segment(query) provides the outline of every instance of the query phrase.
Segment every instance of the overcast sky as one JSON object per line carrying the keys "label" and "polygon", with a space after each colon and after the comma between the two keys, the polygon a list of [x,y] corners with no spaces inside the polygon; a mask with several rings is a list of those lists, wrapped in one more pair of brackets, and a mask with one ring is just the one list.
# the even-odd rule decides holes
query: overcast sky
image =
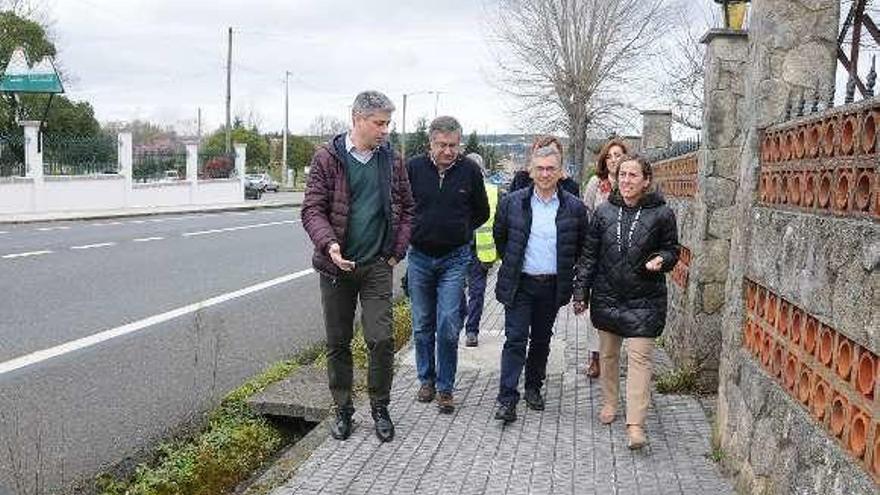
{"label": "overcast sky", "polygon": [[403,94],[440,90],[439,100],[432,94],[414,94],[408,98],[407,127],[411,130],[418,116],[434,117],[434,110],[459,116],[466,131],[499,132],[517,128],[500,93],[488,83],[494,67],[482,26],[483,5],[479,0],[412,1],[274,0],[46,0],[59,60],[71,80],[65,85],[69,98],[90,100],[100,121],[143,119],[172,124],[185,131],[193,127],[198,107],[202,108],[204,129],[214,129],[225,120],[224,105],[227,26],[233,27],[233,57],[232,104],[234,114],[259,116],[262,131],[280,130],[283,126],[283,83],[285,70],[291,70],[291,131],[302,133],[317,114],[327,114],[346,119],[353,96],[362,89],[375,88],[388,94],[400,110]]}
{"label": "overcast sky", "polygon": [[[232,114],[255,117],[262,131],[280,131],[283,127],[284,70],[291,70],[291,131],[304,133],[316,115],[325,114],[349,121],[349,107],[356,92],[371,88],[386,92],[399,107],[394,120],[401,118],[402,95],[408,92],[407,129],[412,131],[418,118],[450,113],[460,119],[466,132],[486,133],[531,130],[509,112],[517,106],[490,83],[498,72],[485,31],[491,16],[484,7],[493,0],[402,1],[387,0],[33,0],[44,8],[67,80],[67,96],[91,102],[100,121],[144,119],[174,126],[183,133],[195,133],[197,109],[202,108],[203,130],[212,131],[224,122],[227,28],[233,27]],[[661,62],[642,75],[649,85],[627,87],[630,101],[637,108],[660,108],[652,85],[664,76]],[[706,0],[669,0],[686,5],[696,21],[686,23],[701,32],[705,29]],[[633,127],[620,132],[639,132],[641,122],[634,118]]]}

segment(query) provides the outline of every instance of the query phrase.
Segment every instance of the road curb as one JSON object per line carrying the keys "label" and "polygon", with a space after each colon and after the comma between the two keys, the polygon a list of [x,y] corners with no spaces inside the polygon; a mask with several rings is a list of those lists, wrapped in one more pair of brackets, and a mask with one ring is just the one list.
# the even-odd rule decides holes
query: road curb
{"label": "road curb", "polygon": [[[313,429],[294,444],[280,452],[272,462],[264,470],[243,483],[234,491],[234,495],[264,495],[272,493],[294,476],[299,469],[311,456],[329,437],[329,424],[335,419],[332,414],[316,425]],[[413,341],[411,337],[406,344],[395,353],[395,378],[397,375],[401,360],[405,358],[412,348]],[[355,409],[365,408],[369,409],[369,397],[363,397],[355,403]],[[356,424],[357,428],[371,428],[373,424],[369,422]]]}
{"label": "road curb", "polygon": [[11,219],[7,220],[0,217],[0,225],[7,225],[85,220],[95,220],[119,218],[142,216],[155,216],[188,213],[212,213],[219,212],[294,207],[298,207],[302,205],[301,201],[291,201],[290,202],[263,204],[249,204],[223,205],[215,207],[199,208],[185,208],[156,211],[152,210],[112,212],[97,211],[93,213],[85,212],[67,217]]}

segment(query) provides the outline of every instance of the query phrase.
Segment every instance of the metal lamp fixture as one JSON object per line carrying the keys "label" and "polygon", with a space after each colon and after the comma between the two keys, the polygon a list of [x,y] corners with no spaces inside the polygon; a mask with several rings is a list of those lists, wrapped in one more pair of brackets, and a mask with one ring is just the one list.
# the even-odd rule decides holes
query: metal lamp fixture
{"label": "metal lamp fixture", "polygon": [[744,25],[747,11],[750,0],[714,0],[714,2],[722,5],[722,7],[724,18],[724,27],[727,29],[742,30]]}

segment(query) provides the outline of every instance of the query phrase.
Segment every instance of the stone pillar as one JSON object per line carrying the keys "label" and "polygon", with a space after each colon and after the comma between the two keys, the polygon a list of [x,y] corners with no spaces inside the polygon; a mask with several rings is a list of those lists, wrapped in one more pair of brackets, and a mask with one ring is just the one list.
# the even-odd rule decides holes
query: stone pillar
{"label": "stone pillar", "polygon": [[193,204],[197,203],[198,193],[198,154],[199,148],[198,141],[185,141],[186,153],[186,175],[185,179],[189,185],[189,191],[190,203]]}
{"label": "stone pillar", "polygon": [[[738,220],[731,223],[722,325],[722,348],[719,372],[719,390],[717,420],[718,441],[725,454],[725,461],[737,474],[737,485],[742,492],[755,493],[786,490],[797,483],[791,477],[786,485],[784,479],[794,475],[795,464],[792,460],[821,453],[795,453],[789,448],[801,438],[810,438],[792,433],[787,446],[759,442],[753,443],[753,439],[771,437],[760,433],[772,427],[771,421],[755,422],[749,408],[763,409],[768,391],[743,378],[742,331],[744,319],[743,280],[749,257],[763,254],[748,252],[751,241],[750,221],[755,203],[759,168],[759,130],[783,119],[785,105],[791,91],[815,87],[818,76],[820,87],[827,88],[833,84],[836,64],[837,34],[840,18],[840,0],[812,0],[808,2],[793,2],[789,0],[752,0],[751,6],[747,64],[745,76],[744,97],[737,104],[737,120],[726,120],[717,112],[711,112],[722,127],[735,127],[711,139],[716,151],[707,158],[717,160],[707,168],[716,174],[711,184],[725,191],[733,184],[734,203],[727,216]],[[707,93],[712,85],[720,91],[726,77],[723,70],[710,70],[706,79],[715,78],[716,83],[707,84]],[[728,228],[718,213],[712,230],[725,232]],[[727,142],[739,142],[739,152],[724,149]],[[717,105],[707,99],[707,108]],[[779,416],[789,416],[789,412],[779,411]]]}
{"label": "stone pillar", "polygon": [[655,149],[666,149],[671,145],[672,141],[671,133],[672,117],[672,112],[668,110],[646,110],[641,112],[643,120],[643,128],[641,140],[641,148],[642,152]]}
{"label": "stone pillar", "polygon": [[19,123],[23,128],[24,133],[26,177],[42,180],[44,175],[42,150],[40,146],[40,127],[41,123],[38,121],[23,121]]}
{"label": "stone pillar", "polygon": [[246,155],[246,143],[234,143],[235,155],[235,172],[237,175],[241,188],[241,198],[244,198],[244,190]]}
{"label": "stone pillar", "polygon": [[37,121],[21,121],[20,124],[23,128],[24,136],[24,160],[26,172],[26,177],[32,178],[33,182],[33,194],[32,198],[31,211],[38,212],[45,211],[46,205],[46,197],[42,149],[40,143],[40,130],[41,122]]}
{"label": "stone pillar", "polygon": [[132,134],[129,132],[120,132],[117,136],[118,150],[117,157],[118,161],[119,173],[125,178],[124,195],[123,203],[126,208],[130,205],[133,186],[133,153]]}

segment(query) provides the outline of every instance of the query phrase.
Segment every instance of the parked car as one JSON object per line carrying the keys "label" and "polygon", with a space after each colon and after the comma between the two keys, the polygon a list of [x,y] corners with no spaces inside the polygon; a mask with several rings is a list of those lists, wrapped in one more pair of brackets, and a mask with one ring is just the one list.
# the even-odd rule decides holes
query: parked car
{"label": "parked car", "polygon": [[278,192],[279,188],[279,184],[267,173],[263,173],[259,174],[251,174],[247,176],[264,192],[271,191]]}
{"label": "parked car", "polygon": [[166,170],[163,179],[165,181],[176,181],[181,180],[181,178],[177,171],[178,170]]}
{"label": "parked car", "polygon": [[245,199],[254,199],[258,200],[262,197],[263,189],[250,179],[250,176],[245,176],[244,183],[244,191]]}

